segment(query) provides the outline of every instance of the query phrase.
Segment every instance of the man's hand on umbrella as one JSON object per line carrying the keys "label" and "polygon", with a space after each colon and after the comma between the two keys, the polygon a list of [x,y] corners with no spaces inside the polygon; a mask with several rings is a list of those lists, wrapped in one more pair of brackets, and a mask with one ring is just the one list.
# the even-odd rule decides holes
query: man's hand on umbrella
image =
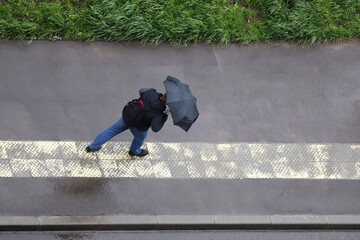
{"label": "man's hand on umbrella", "polygon": [[170,111],[170,109],[168,107],[164,112],[164,114],[169,115]]}

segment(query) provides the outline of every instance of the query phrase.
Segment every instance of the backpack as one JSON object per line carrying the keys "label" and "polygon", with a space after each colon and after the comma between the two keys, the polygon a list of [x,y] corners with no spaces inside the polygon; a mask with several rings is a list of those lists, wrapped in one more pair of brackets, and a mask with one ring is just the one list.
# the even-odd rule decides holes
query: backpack
{"label": "backpack", "polygon": [[140,99],[135,99],[133,100],[128,102],[124,107],[122,112],[122,116],[124,120],[126,125],[129,127],[135,127],[139,124],[142,119],[145,112],[144,109],[144,105],[142,100]]}

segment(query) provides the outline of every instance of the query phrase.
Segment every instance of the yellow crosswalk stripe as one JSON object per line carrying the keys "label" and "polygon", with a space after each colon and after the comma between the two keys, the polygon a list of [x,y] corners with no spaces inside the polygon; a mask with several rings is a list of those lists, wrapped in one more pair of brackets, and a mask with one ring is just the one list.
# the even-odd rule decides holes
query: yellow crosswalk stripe
{"label": "yellow crosswalk stripe", "polygon": [[316,144],[252,143],[147,143],[144,147],[148,149],[150,154],[143,158],[132,157],[127,153],[131,142],[107,142],[100,151],[95,153],[86,153],[85,148],[90,142],[78,141],[0,141],[0,177],[93,177],[116,178],[174,178],[178,179],[195,178],[239,179],[256,178],[301,179],[360,179],[360,145],[350,144]]}

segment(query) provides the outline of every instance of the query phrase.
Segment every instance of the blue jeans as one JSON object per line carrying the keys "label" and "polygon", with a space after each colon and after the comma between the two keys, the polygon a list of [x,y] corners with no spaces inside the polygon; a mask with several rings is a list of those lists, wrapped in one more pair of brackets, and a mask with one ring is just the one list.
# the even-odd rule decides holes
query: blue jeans
{"label": "blue jeans", "polygon": [[140,148],[144,143],[146,136],[147,138],[148,131],[141,131],[136,128],[132,127],[129,128],[125,123],[122,117],[121,117],[119,121],[117,122],[112,126],[105,130],[96,137],[94,141],[90,146],[90,149],[94,150],[100,148],[102,144],[106,143],[108,141],[115,136],[124,131],[128,129],[130,129],[130,130],[134,136],[130,149],[132,153],[137,154],[139,154],[141,150]]}

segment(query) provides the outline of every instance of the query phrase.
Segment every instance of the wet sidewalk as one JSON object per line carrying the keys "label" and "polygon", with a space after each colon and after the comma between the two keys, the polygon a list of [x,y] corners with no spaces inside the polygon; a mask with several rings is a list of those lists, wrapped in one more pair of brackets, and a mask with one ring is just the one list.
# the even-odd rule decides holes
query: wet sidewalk
{"label": "wet sidewalk", "polygon": [[[167,75],[174,76],[190,86],[192,93],[197,97],[200,116],[188,133],[173,125],[170,118],[160,133],[150,133],[147,142],[202,142],[221,143],[238,142],[325,143],[358,143],[360,138],[360,73],[360,44],[356,42],[332,44],[317,46],[264,45],[246,46],[229,45],[217,46],[203,44],[189,45],[186,49],[164,44],[154,47],[133,44],[98,42],[89,44],[67,41],[62,42],[34,41],[29,47],[20,41],[0,41],[0,108],[1,118],[0,125],[1,133],[0,140],[20,140],[91,141],[103,130],[119,120],[123,105],[138,96],[138,89],[151,86],[160,92],[164,91],[163,82]],[[131,133],[123,133],[113,141],[131,141],[132,137]]]}

